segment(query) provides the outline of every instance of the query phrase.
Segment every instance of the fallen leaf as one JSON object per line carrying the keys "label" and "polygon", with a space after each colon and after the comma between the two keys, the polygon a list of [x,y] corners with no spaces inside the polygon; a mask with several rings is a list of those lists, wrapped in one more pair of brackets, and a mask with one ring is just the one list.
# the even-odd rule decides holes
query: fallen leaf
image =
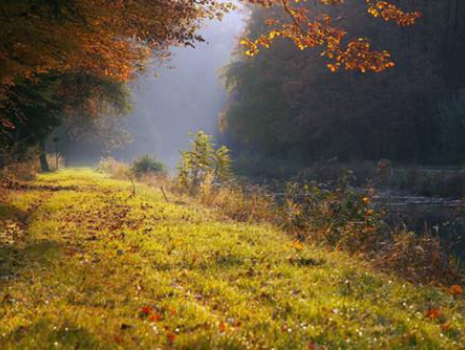
{"label": "fallen leaf", "polygon": [[432,308],[434,309],[429,309],[426,315],[427,317],[431,319],[435,319],[441,316],[441,310],[438,308]]}
{"label": "fallen leaf", "polygon": [[140,313],[145,316],[147,316],[151,314],[153,310],[152,307],[148,306],[145,306],[140,309]]}
{"label": "fallen leaf", "polygon": [[175,341],[176,337],[176,335],[174,333],[170,332],[169,331],[166,335],[167,338],[170,343],[173,343]]}
{"label": "fallen leaf", "polygon": [[454,285],[450,287],[448,292],[449,292],[450,295],[454,295],[457,296],[462,294],[463,293],[463,289],[462,286],[458,285]]}
{"label": "fallen leaf", "polygon": [[159,314],[154,314],[150,316],[149,320],[152,322],[157,322],[162,320],[164,318]]}
{"label": "fallen leaf", "polygon": [[293,244],[293,246],[296,250],[300,252],[301,251],[303,250],[303,246],[301,242],[299,241],[295,241]]}
{"label": "fallen leaf", "polygon": [[446,332],[450,330],[452,328],[452,324],[449,322],[443,324],[442,323],[440,327],[442,332]]}
{"label": "fallen leaf", "polygon": [[118,335],[115,335],[114,337],[114,341],[119,344],[122,345],[123,341],[122,337]]}

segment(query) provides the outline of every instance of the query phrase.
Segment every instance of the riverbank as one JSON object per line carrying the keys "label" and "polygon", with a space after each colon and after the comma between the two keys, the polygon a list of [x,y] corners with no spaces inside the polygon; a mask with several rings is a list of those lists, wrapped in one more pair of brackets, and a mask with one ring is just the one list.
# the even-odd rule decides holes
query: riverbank
{"label": "riverbank", "polygon": [[367,264],[343,253],[293,242],[289,236],[268,224],[239,223],[225,218],[216,211],[171,198],[166,199],[160,191],[136,183],[136,196],[130,182],[111,179],[86,169],[63,171],[38,177],[28,188],[12,193],[0,209],[1,232],[0,261],[1,280],[0,311],[0,349],[50,348],[125,349],[167,348],[184,349],[292,349],[343,348],[364,349],[383,348],[459,349],[465,341],[465,306],[462,295],[458,291],[413,285],[392,275],[374,272]]}

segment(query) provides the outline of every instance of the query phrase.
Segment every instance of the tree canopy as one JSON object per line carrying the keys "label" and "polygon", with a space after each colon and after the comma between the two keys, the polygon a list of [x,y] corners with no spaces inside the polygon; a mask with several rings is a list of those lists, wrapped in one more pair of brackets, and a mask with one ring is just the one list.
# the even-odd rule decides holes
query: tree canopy
{"label": "tree canopy", "polygon": [[[13,84],[19,79],[34,79],[38,75],[52,71],[66,72],[80,70],[85,70],[97,76],[109,76],[120,81],[127,81],[141,68],[154,52],[161,53],[169,46],[179,44],[191,45],[200,38],[196,33],[204,18],[220,17],[224,12],[234,8],[230,2],[207,0],[200,1],[186,0],[173,1],[169,0],[154,1],[146,0],[68,0],[64,1],[52,0],[5,0],[0,3],[0,35],[0,85],[2,89]],[[373,70],[378,71],[393,66],[386,51],[373,51],[368,40],[359,38],[344,45],[343,40],[347,34],[326,11],[325,7],[343,4],[344,0],[316,0],[323,8],[309,12],[304,0],[246,0],[245,2],[267,6],[282,7],[287,17],[277,16],[268,19],[267,24],[273,29],[266,35],[262,35],[254,41],[247,39],[242,42],[250,49],[246,52],[250,55],[258,53],[260,47],[269,47],[276,38],[283,37],[290,39],[301,49],[318,46],[325,47],[324,55],[335,62],[329,66],[334,70],[342,66],[347,69]],[[381,17],[387,21],[393,21],[402,26],[413,24],[420,14],[416,12],[405,12],[392,3],[379,0],[364,0],[367,4],[369,13],[375,17]]]}

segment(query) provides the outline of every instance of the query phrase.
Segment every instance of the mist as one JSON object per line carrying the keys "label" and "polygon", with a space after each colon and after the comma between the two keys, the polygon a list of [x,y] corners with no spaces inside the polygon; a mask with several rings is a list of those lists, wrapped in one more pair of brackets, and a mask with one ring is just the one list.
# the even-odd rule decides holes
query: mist
{"label": "mist", "polygon": [[218,116],[224,107],[226,100],[226,91],[220,77],[220,71],[230,60],[232,53],[243,30],[245,13],[241,11],[235,11],[225,16],[222,21],[212,21],[207,23],[200,33],[206,41],[202,43],[198,43],[195,48],[189,47],[173,49],[170,61],[162,67],[155,67],[130,87],[133,93],[133,110],[127,119],[127,128],[132,133],[133,139],[131,143],[123,147],[116,155],[128,161],[141,154],[151,154],[164,162],[172,168],[179,160],[179,150],[186,149],[189,143],[189,133],[201,130],[214,136],[218,134]]}

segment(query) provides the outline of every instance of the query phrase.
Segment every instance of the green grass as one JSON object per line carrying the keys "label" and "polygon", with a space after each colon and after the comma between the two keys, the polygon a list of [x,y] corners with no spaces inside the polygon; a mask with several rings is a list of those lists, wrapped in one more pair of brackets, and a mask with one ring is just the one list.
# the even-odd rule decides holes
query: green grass
{"label": "green grass", "polygon": [[[214,211],[188,204],[166,203],[159,191],[138,185],[136,197],[130,198],[131,185],[85,169],[64,171],[39,177],[35,184],[41,187],[14,194],[9,206],[0,207],[0,219],[3,223],[0,247],[0,349],[311,349],[320,347],[331,349],[397,349],[404,348],[427,349],[463,349],[465,342],[465,310],[463,301],[434,288],[411,285],[392,276],[377,273],[356,259],[312,246],[297,251],[289,237],[272,226],[240,223],[222,219]],[[426,317],[429,309],[440,309],[441,316],[431,319]]]}

